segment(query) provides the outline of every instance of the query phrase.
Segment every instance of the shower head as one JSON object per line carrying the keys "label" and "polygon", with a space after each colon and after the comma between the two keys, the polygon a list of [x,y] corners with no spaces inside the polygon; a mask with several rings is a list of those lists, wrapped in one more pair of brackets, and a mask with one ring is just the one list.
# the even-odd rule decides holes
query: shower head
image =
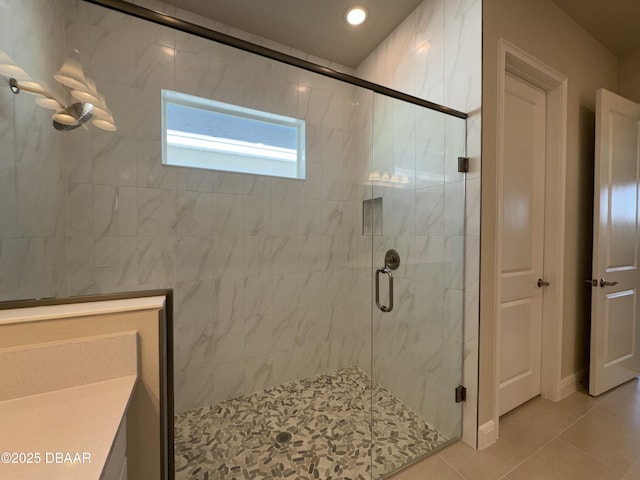
{"label": "shower head", "polygon": [[56,112],[53,116],[53,125],[56,130],[61,131],[67,131],[74,130],[93,118],[94,105],[88,102],[78,102],[66,107],[49,93],[44,90],[36,83],[36,87],[29,85],[21,84],[14,78],[10,78],[9,83],[12,92],[17,95],[23,90],[27,92],[42,96],[52,101],[54,106],[57,104],[61,109]]}
{"label": "shower head", "polygon": [[26,72],[13,63],[11,59],[0,50],[0,75],[17,74],[8,78],[11,91],[17,95],[24,91],[38,96],[36,102],[39,106],[56,111],[52,119],[53,127],[59,131],[68,131],[76,129],[93,119],[93,124],[100,129],[112,132],[117,130],[112,113],[107,106],[104,96],[99,93],[94,81],[84,75],[81,65],[76,57],[68,59],[54,77],[59,83],[71,89],[70,96],[79,101],[69,106],[63,103],[46,90],[38,83],[33,81]]}
{"label": "shower head", "polygon": [[94,107],[91,103],[83,102],[78,102],[61,110],[53,116],[53,125],[56,130],[63,131],[68,131],[76,129],[88,121],[94,116],[92,112]]}

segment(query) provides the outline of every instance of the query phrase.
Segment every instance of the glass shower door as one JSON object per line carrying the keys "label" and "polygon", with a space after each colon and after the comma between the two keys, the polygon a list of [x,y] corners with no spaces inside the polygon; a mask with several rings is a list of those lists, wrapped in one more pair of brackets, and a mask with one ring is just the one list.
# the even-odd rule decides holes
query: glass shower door
{"label": "glass shower door", "polygon": [[373,148],[371,173],[372,197],[365,205],[365,216],[372,217],[372,265],[374,304],[372,318],[372,478],[381,478],[458,439],[461,434],[461,404],[455,402],[455,389],[462,381],[464,256],[464,210],[465,176],[457,171],[459,157],[465,154],[465,121],[409,103],[375,94],[373,105]]}

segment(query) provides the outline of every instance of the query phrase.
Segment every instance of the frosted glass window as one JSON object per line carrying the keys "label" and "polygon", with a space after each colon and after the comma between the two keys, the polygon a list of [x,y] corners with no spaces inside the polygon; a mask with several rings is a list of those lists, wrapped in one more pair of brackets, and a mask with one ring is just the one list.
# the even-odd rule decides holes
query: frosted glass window
{"label": "frosted glass window", "polygon": [[167,90],[162,90],[163,163],[169,165],[301,179],[305,179],[305,122],[302,120]]}

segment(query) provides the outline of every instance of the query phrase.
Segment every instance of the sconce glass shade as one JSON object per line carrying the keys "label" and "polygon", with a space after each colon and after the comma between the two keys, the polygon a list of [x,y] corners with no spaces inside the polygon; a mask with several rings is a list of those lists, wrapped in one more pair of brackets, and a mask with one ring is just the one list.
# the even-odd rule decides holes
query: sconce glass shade
{"label": "sconce glass shade", "polygon": [[63,111],[61,111],[53,115],[53,120],[61,124],[66,125],[75,125],[78,123],[76,119],[70,114]]}
{"label": "sconce glass shade", "polygon": [[106,118],[102,117],[98,117],[94,118],[92,122],[96,127],[106,131],[116,131],[117,129],[113,118],[114,117],[110,116]]}
{"label": "sconce glass shade", "polygon": [[83,91],[81,90],[71,90],[71,95],[76,99],[82,102],[90,103],[94,105],[100,105],[100,100],[96,93],[92,92],[88,90]]}
{"label": "sconce glass shade", "polygon": [[71,57],[66,59],[63,65],[54,75],[54,79],[60,83],[74,90],[87,91],[87,86],[84,72],[80,63],[77,59]]}
{"label": "sconce glass shade", "polygon": [[4,75],[11,78],[14,78],[20,82],[30,79],[29,75],[21,68],[14,64],[0,64],[0,74]]}
{"label": "sconce glass shade", "polygon": [[94,104],[94,108],[93,113],[95,117],[103,119],[107,119],[113,116],[110,110],[103,105],[99,105],[95,106]]}
{"label": "sconce glass shade", "polygon": [[94,97],[96,101],[95,102],[91,102],[94,106],[92,113],[94,117],[92,122],[94,126],[106,131],[116,131],[117,129],[112,113],[107,106],[105,97],[97,91],[95,84],[92,80],[87,78],[87,85],[90,92],[84,92],[72,91],[71,93],[76,99],[87,98],[87,102],[89,98]]}
{"label": "sconce glass shade", "polygon": [[17,66],[12,58],[1,49],[0,50],[0,74],[7,76],[11,78],[15,78],[20,79],[18,77],[27,75],[26,72]]}
{"label": "sconce glass shade", "polygon": [[95,82],[88,77],[85,77],[85,88],[79,90],[75,89],[70,92],[73,97],[79,101],[93,104],[95,106],[105,105],[104,101],[104,97],[101,97],[97,90]]}
{"label": "sconce glass shade", "polygon": [[58,102],[58,101],[48,98],[44,97],[38,97],[40,98],[36,98],[35,103],[44,108],[52,110],[59,110],[61,106]]}
{"label": "sconce glass shade", "polygon": [[97,94],[99,102],[94,104],[94,108],[93,113],[96,117],[104,119],[108,119],[109,118],[113,119],[111,110],[107,106],[105,97],[101,94]]}

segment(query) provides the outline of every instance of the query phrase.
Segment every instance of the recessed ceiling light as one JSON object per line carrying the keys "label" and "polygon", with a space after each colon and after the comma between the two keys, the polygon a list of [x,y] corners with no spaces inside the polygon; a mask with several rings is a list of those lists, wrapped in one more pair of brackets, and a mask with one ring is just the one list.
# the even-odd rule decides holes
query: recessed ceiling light
{"label": "recessed ceiling light", "polygon": [[356,6],[358,7],[353,7],[348,10],[345,15],[345,18],[348,23],[352,25],[359,25],[363,23],[367,17],[367,11],[364,7]]}

